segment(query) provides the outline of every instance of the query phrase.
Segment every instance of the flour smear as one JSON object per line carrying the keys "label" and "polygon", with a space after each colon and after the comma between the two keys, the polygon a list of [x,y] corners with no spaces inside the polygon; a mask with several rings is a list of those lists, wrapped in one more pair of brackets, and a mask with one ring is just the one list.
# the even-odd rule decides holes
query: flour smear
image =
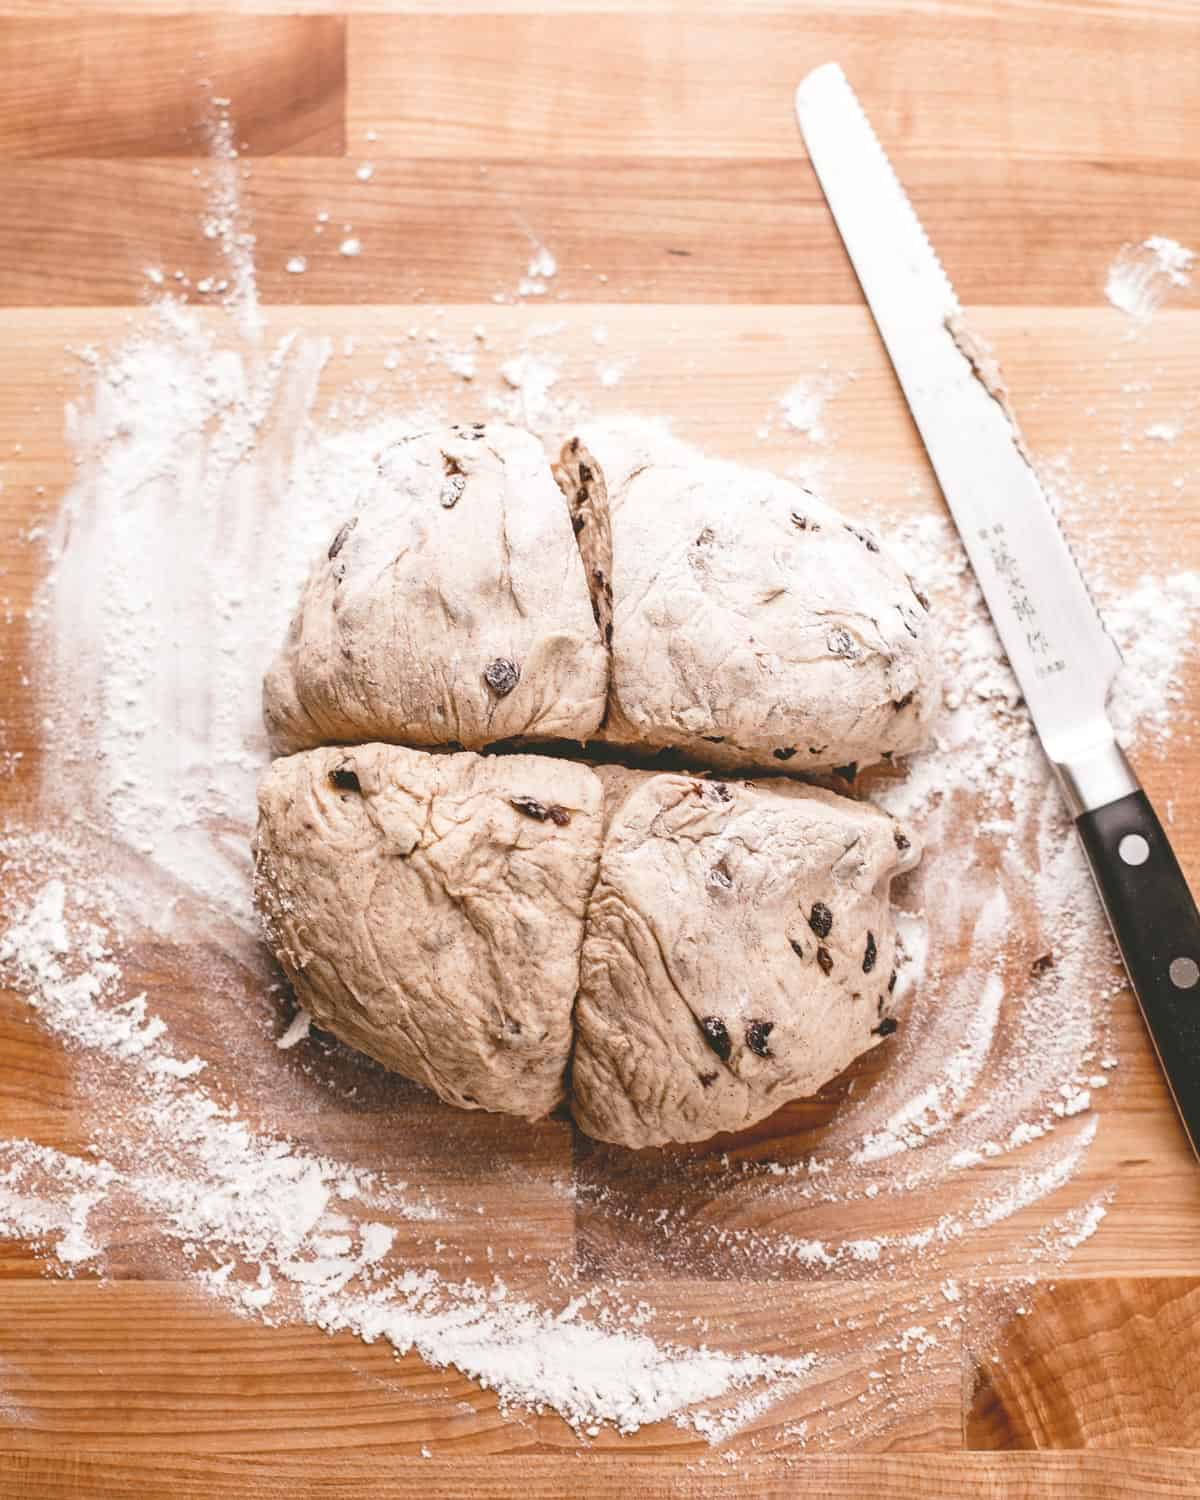
{"label": "flour smear", "polygon": [[[160,296],[115,346],[85,353],[80,394],[65,413],[74,474],[47,541],[46,573],[29,620],[46,737],[36,806],[0,831],[0,973],[30,1022],[52,1037],[74,1079],[82,1150],[73,1156],[29,1140],[0,1140],[0,1234],[29,1240],[56,1274],[104,1274],[116,1242],[126,1271],[180,1276],[238,1315],[382,1340],[496,1391],[508,1410],[555,1410],[586,1440],[667,1420],[739,1457],[861,1440],[929,1405],[931,1391],[957,1387],[961,1339],[985,1343],[1030,1276],[1047,1275],[1100,1227],[1110,1192],[1076,1184],[1102,1119],[1093,1109],[1117,1067],[1106,1009],[1120,982],[1080,855],[954,532],[938,514],[893,527],[893,540],[941,610],[948,698],[935,745],[904,769],[868,777],[865,792],[922,827],[928,853],[896,890],[903,947],[898,1036],[816,1111],[731,1150],[629,1153],[571,1140],[569,1130],[456,1113],[309,1028],[261,949],[251,908],[249,849],[256,775],[266,760],[259,687],[311,560],[348,515],[387,445],[453,413],[425,387],[429,370],[452,373],[474,404],[560,438],[589,408],[589,380],[572,373],[560,325],[531,325],[502,348],[483,326],[452,337],[436,315],[374,335],[380,381],[351,385],[338,375],[345,344],[266,320],[254,294],[252,232],[239,207],[228,121],[217,122],[212,213],[205,228],[229,263],[202,309]],[[1200,579],[1186,573],[1100,593],[1128,663],[1114,702],[1125,740],[1162,745],[1179,723],[1178,690]],[[518,280],[520,298],[546,298],[559,266],[539,241]],[[766,1320],[738,1279],[795,1283]],[[169,973],[152,1006],[139,980],[148,941]],[[784,403],[786,421],[813,439],[819,410],[799,407],[798,386]],[[973,1276],[994,1284],[982,1302],[962,1290]]]}
{"label": "flour smear", "polygon": [[1158,308],[1172,293],[1189,287],[1196,257],[1195,252],[1167,236],[1153,235],[1138,244],[1123,246],[1109,268],[1105,284],[1105,294],[1110,303],[1139,324],[1148,323]]}

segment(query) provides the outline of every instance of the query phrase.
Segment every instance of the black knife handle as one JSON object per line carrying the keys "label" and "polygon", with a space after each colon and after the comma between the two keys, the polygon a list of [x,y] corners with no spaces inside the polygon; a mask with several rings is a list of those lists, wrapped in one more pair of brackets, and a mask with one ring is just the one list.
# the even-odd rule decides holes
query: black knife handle
{"label": "black knife handle", "polygon": [[1076,825],[1134,991],[1193,1150],[1200,1155],[1200,913],[1166,835],[1143,789],[1078,816]]}

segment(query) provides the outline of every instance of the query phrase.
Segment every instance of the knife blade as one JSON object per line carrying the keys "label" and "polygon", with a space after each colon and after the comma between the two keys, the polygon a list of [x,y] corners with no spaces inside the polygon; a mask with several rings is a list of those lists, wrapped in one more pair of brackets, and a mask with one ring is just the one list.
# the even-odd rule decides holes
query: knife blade
{"label": "knife blade", "polygon": [[1115,737],[1106,703],[1121,658],[1099,615],[1028,454],[997,365],[965,323],[957,297],[857,98],[837,64],[827,64],[807,76],[796,89],[796,115],[813,166],[966,550],[1047,757],[1057,775],[1191,1147],[1200,1156],[1200,914],[1160,822]]}

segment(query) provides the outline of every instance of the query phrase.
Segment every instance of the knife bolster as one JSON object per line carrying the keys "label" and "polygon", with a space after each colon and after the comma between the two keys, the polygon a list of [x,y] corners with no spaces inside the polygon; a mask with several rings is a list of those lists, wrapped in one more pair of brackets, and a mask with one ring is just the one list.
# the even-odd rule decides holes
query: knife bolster
{"label": "knife bolster", "polygon": [[1060,761],[1051,756],[1051,761],[1060,781],[1073,819],[1108,805],[1139,790],[1140,784],[1122,749],[1112,738],[1081,750]]}

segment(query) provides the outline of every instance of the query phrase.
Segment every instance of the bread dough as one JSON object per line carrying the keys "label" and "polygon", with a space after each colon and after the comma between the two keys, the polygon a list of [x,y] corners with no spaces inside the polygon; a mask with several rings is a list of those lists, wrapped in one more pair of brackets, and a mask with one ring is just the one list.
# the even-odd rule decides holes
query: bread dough
{"label": "bread dough", "polygon": [[596,880],[601,836],[601,785],[588,767],[556,759],[528,756],[432,755],[379,743],[349,749],[323,748],[274,761],[260,782],[255,893],[272,944],[300,1002],[320,1026],[461,1107],[505,1111],[534,1120],[547,1114],[562,1099],[586,903]]}
{"label": "bread dough", "polygon": [[639,752],[673,746],[696,765],[797,771],[859,766],[913,750],[925,740],[940,697],[935,637],[924,596],[866,528],[853,524],[810,492],[771,475],[708,459],[648,423],[627,422],[587,427],[564,450],[555,474],[572,504],[595,607],[607,632],[611,618],[612,676],[603,738]]}
{"label": "bread dough", "polygon": [[573,1112],[581,1130],[630,1147],[706,1139],[717,1132],[742,1130],[793,1099],[812,1094],[896,1027],[889,1014],[896,947],[887,895],[892,876],[916,863],[920,852],[913,832],[871,806],[778,778],[755,784],[598,768],[606,788],[606,831],[598,884],[587,911],[572,1071]]}
{"label": "bread dough", "polygon": [[334,742],[392,741],[417,746],[481,747],[499,740],[584,740],[595,734],[605,710],[607,663],[568,513],[540,443],[528,433],[499,423],[425,433],[382,454],[379,481],[352,511],[312,570],[284,644],[264,683],[264,714],[273,750],[282,753]]}
{"label": "bread dough", "polygon": [[[379,482],[339,529],[309,578],[285,644],[264,683],[264,713],[278,759],[260,784],[255,896],[298,999],[320,1025],[455,1104],[541,1118],[561,1100],[572,1046],[573,1113],[583,1131],[636,1148],[741,1129],[824,1084],[889,1031],[894,952],[888,882],[919,857],[913,833],[870,806],[790,781],[781,773],[862,764],[913,749],[926,735],[938,696],[936,650],[925,599],[873,536],[794,484],[708,460],[644,423],[591,427],[566,445],[554,474],[533,437],[501,423],[420,435],[383,455]],[[426,752],[383,741],[440,749],[601,737],[639,757],[667,748],[711,769],[766,767],[780,774],[755,783],[585,765],[550,756]]]}
{"label": "bread dough", "polygon": [[757,784],[584,765],[544,756],[439,755],[375,744],[309,751],[275,761],[260,783],[255,892],[269,937],[300,1002],[320,1025],[455,1105],[541,1118],[562,1099],[574,1017],[573,1110],[581,1130],[635,1148],[744,1128],[790,1100],[814,1092],[889,1031],[894,939],[888,903],[889,880],[920,857],[912,832],[869,805],[777,778]]}

